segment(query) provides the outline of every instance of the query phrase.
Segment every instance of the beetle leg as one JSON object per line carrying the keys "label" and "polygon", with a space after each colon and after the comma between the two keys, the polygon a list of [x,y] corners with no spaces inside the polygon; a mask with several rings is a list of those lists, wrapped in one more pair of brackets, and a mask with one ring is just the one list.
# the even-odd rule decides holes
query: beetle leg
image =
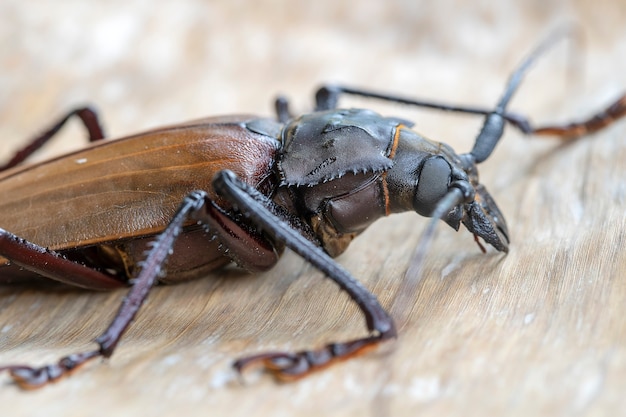
{"label": "beetle leg", "polygon": [[184,222],[188,219],[190,214],[204,206],[206,193],[197,190],[186,197],[168,226],[158,237],[150,249],[139,273],[133,281],[133,285],[123,301],[114,319],[104,333],[96,339],[99,349],[66,356],[54,364],[36,368],[19,365],[1,367],[0,371],[8,370],[16,383],[23,388],[30,389],[36,388],[59,379],[85,363],[97,357],[110,357],[118,343],[148,295],[149,291],[156,282],[161,272],[162,267],[170,252],[176,238],[182,229]]}
{"label": "beetle leg", "polygon": [[111,276],[65,258],[59,254],[20,238],[0,228],[0,257],[4,257],[12,263],[46,277],[72,286],[95,290],[108,290],[121,287],[125,284]]}
{"label": "beetle leg", "polygon": [[571,139],[596,132],[611,124],[620,118],[626,116],[626,93],[605,109],[584,120],[567,123],[560,125],[551,125],[541,126],[537,128],[532,127],[528,122],[525,133],[536,135],[544,135],[557,136],[563,139]]}
{"label": "beetle leg", "polygon": [[287,123],[292,117],[289,107],[289,103],[288,99],[282,96],[278,96],[275,101],[275,108],[278,120],[281,123]]}
{"label": "beetle leg", "polygon": [[397,95],[341,85],[324,85],[318,89],[315,95],[316,105],[315,111],[331,110],[338,108],[338,102],[341,95],[347,95],[368,98],[413,106],[445,111],[481,115],[489,115],[494,109],[481,107],[467,106],[462,106],[430,100],[423,100]]}
{"label": "beetle leg", "polygon": [[240,211],[246,215],[247,221],[256,226],[277,241],[283,243],[329,277],[356,302],[365,316],[367,327],[371,334],[367,337],[341,343],[333,343],[316,350],[287,353],[283,352],[267,353],[240,359],[233,364],[239,372],[253,364],[263,364],[267,370],[278,378],[287,380],[301,377],[339,360],[353,356],[374,347],[381,342],[396,336],[395,326],[392,319],[379,303],[377,298],[341,267],[328,255],[299,232],[285,222],[271,210],[272,203],[258,191],[239,181],[231,171],[224,170],[218,173],[214,179],[214,187],[217,192],[237,206]]}
{"label": "beetle leg", "polygon": [[89,135],[89,141],[93,142],[104,138],[103,130],[99,122],[98,116],[94,109],[87,107],[83,107],[72,110],[47,130],[43,133],[35,138],[28,144],[17,152],[8,162],[0,166],[0,172],[15,166],[19,164],[35,152],[55,135],[72,116],[76,116],[81,120]]}

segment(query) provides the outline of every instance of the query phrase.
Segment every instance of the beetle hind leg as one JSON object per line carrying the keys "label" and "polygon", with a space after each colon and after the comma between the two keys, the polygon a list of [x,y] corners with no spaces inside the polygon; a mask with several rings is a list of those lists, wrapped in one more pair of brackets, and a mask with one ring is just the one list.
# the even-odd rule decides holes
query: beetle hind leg
{"label": "beetle hind leg", "polygon": [[[55,281],[77,287],[95,290],[109,290],[122,287],[125,283],[117,278],[66,258],[58,253],[34,244],[0,228],[0,264],[3,264],[3,258],[6,258],[3,268],[9,268],[13,265],[35,273]],[[7,282],[11,282],[11,278],[6,278]]]}
{"label": "beetle hind leg", "polygon": [[90,142],[94,142],[104,138],[104,134],[97,114],[95,110],[89,107],[81,107],[68,112],[65,116],[60,119],[47,130],[33,139],[13,156],[8,162],[0,166],[0,172],[18,165],[31,155],[33,154],[58,133],[58,132],[71,117],[75,116],[79,118],[88,132]]}

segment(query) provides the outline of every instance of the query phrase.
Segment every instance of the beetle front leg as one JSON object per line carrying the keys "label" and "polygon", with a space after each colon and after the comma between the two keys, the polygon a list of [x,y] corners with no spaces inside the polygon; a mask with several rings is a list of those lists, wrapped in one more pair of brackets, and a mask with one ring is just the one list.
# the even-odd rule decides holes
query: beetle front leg
{"label": "beetle front leg", "polygon": [[319,349],[296,352],[278,352],[266,353],[241,359],[235,362],[234,366],[239,372],[253,364],[263,364],[268,371],[281,380],[289,380],[305,376],[311,372],[329,365],[336,361],[348,358],[372,348],[381,342],[396,336],[396,330],[392,319],[379,303],[377,298],[340,266],[327,254],[278,216],[272,212],[273,203],[256,190],[239,181],[231,171],[222,171],[214,178],[214,186],[217,192],[232,202],[247,217],[247,221],[256,226],[277,241],[283,243],[328,276],[357,303],[365,317],[367,327],[371,334],[366,337],[346,342],[329,344]]}

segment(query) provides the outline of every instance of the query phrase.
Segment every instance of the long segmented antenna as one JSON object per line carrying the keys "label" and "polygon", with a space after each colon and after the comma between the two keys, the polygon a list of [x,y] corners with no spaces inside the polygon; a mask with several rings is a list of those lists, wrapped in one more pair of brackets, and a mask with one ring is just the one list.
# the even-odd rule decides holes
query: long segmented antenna
{"label": "long segmented antenna", "polygon": [[506,122],[505,111],[513,96],[530,67],[539,57],[560,40],[565,38],[570,31],[568,30],[560,30],[538,45],[522,62],[511,75],[508,80],[503,94],[492,113],[487,116],[483,125],[477,137],[473,148],[469,154],[473,157],[475,163],[481,163],[489,157],[502,136]]}
{"label": "long segmented antenna", "polygon": [[465,199],[462,191],[458,188],[452,187],[439,203],[433,211],[431,220],[428,223],[422,234],[414,251],[410,265],[406,272],[401,288],[397,293],[391,312],[396,321],[399,328],[403,327],[414,303],[414,296],[422,276],[422,269],[428,249],[434,237],[436,228],[440,220],[446,216],[453,208],[462,203]]}
{"label": "long segmented antenna", "polygon": [[[560,30],[541,43],[521,62],[508,79],[505,89],[493,112],[486,116],[485,121],[478,135],[472,151],[468,154],[475,163],[480,163],[489,157],[502,135],[507,120],[504,116],[507,107],[526,73],[536,59],[568,34],[570,30]],[[422,234],[415,249],[410,265],[405,275],[405,282],[412,283],[407,285],[413,286],[420,281],[424,261],[435,232],[435,228],[439,223],[453,208],[462,203],[464,199],[462,193],[459,189],[452,187],[434,209],[429,222]]]}

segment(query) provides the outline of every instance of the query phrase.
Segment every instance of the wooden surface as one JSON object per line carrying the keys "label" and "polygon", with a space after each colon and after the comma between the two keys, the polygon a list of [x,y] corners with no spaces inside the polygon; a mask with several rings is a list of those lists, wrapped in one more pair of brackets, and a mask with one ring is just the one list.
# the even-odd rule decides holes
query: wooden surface
{"label": "wooden surface", "polygon": [[[65,381],[36,392],[20,392],[0,375],[1,415],[23,416],[250,415],[347,416],[472,415],[567,416],[624,414],[626,375],[626,220],[626,120],[603,132],[565,146],[550,141],[527,139],[510,129],[492,157],[481,168],[481,178],[507,217],[512,240],[510,254],[480,253],[468,232],[455,233],[442,223],[424,266],[425,276],[419,283],[404,276],[425,221],[414,214],[397,215],[374,224],[338,261],[370,288],[399,321],[400,339],[377,352],[292,384],[281,385],[251,372],[240,382],[229,366],[238,356],[274,349],[296,349],[363,334],[363,319],[343,294],[295,255],[287,252],[275,269],[252,276],[230,269],[188,284],[156,288],[114,356],[104,363],[94,363]],[[584,115],[617,97],[626,87],[626,7],[621,0],[474,3],[450,0],[435,2],[219,2],[108,3],[8,1],[0,2],[0,135],[4,157],[18,144],[73,106],[89,101],[98,105],[112,137],[154,126],[208,115],[249,112],[271,115],[271,101],[276,93],[288,93],[298,110],[310,109],[312,90],[323,81],[337,81],[450,102],[488,106],[496,102],[511,68],[555,27],[576,21],[585,46],[560,47],[539,63],[516,97],[513,108],[543,122]],[[0,363],[46,363],[68,353],[89,348],[115,312],[124,292],[96,293],[0,287]],[[351,100],[346,105],[367,107],[416,120],[418,130],[463,152],[471,148],[479,120]],[[80,145],[84,134],[75,125],[43,153],[48,156]]]}

